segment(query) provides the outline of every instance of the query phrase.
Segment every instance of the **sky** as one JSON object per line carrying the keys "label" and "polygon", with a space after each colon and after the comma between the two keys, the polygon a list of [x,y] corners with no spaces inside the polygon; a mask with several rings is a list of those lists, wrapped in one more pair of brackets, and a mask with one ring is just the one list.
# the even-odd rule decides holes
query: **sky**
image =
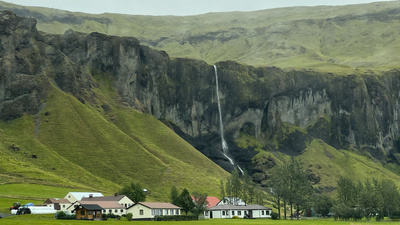
{"label": "sky", "polygon": [[82,12],[94,14],[99,14],[107,12],[112,13],[140,15],[175,15],[179,16],[203,14],[210,12],[245,11],[251,11],[276,8],[299,6],[335,5],[344,5],[376,2],[384,0],[2,0],[15,4],[27,6],[39,6],[66,10],[76,12]]}

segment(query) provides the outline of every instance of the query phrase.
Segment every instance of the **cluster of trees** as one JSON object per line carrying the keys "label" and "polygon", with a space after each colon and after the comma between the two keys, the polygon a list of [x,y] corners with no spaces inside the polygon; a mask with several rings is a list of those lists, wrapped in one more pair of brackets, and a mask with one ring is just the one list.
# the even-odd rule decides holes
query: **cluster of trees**
{"label": "cluster of trees", "polygon": [[337,183],[338,187],[337,198],[331,210],[336,219],[347,220],[351,219],[354,220],[358,220],[364,218],[368,220],[375,217],[378,221],[386,217],[393,219],[400,219],[400,194],[396,185],[392,180],[383,180],[379,181],[374,179],[371,181],[367,180],[366,182],[354,182],[352,179],[344,177],[340,177]]}
{"label": "cluster of trees", "polygon": [[278,217],[281,218],[281,209],[283,206],[284,212],[284,217],[286,220],[287,212],[287,206],[289,206],[290,208],[291,219],[294,214],[292,209],[295,208],[297,217],[298,219],[300,209],[305,209],[309,207],[309,200],[313,193],[312,186],[308,178],[308,174],[301,166],[298,162],[292,159],[289,163],[274,167],[270,178],[268,181],[269,191],[271,195],[274,199],[278,210]]}
{"label": "cluster of trees", "polygon": [[[313,189],[311,183],[308,178],[308,173],[301,166],[298,162],[292,159],[289,163],[274,167],[268,182],[269,190],[278,211],[278,217],[281,218],[281,207],[284,211],[284,217],[286,220],[287,210],[290,207],[290,214],[292,219],[294,215],[300,215],[300,210],[309,210],[313,209],[314,214],[325,216],[334,215],[335,219],[346,220],[359,220],[365,218],[369,221],[372,217],[380,220],[386,217],[393,219],[400,219],[400,193],[395,183],[390,180],[383,180],[379,181],[374,179],[363,183],[359,181],[357,183],[350,178],[344,177],[340,177],[337,182],[337,195],[333,198],[326,194],[317,194]],[[293,214],[293,208],[297,210]]]}
{"label": "cluster of trees", "polygon": [[231,174],[225,181],[221,179],[220,184],[220,194],[222,199],[227,198],[230,204],[237,205],[240,198],[242,200],[247,204],[255,204],[264,205],[264,193],[259,187],[255,186],[249,174],[244,170],[241,176],[236,168]]}
{"label": "cluster of trees", "polygon": [[182,191],[179,195],[178,189],[174,186],[172,186],[171,189],[170,193],[170,197],[171,203],[182,208],[181,209],[187,216],[188,212],[191,212],[197,216],[202,214],[205,210],[208,204],[207,197],[207,193],[193,192],[193,199],[189,192],[186,188],[182,190]]}

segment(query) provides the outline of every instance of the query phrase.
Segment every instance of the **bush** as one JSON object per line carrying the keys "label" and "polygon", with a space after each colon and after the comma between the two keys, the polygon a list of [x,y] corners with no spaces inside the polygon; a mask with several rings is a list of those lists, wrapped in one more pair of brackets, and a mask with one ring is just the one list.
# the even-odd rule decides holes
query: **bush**
{"label": "bush", "polygon": [[133,215],[132,213],[128,213],[126,216],[126,218],[129,222],[130,220],[131,222]]}
{"label": "bush", "polygon": [[63,211],[59,211],[58,213],[57,211],[56,218],[58,219],[67,220],[76,219],[76,218],[75,214],[68,215],[64,212]]}
{"label": "bush", "polygon": [[276,220],[280,217],[279,216],[278,213],[274,212],[272,212],[271,215],[271,219]]}
{"label": "bush", "polygon": [[198,220],[198,216],[194,215],[171,215],[167,216],[156,216],[154,217],[154,221],[183,221]]}

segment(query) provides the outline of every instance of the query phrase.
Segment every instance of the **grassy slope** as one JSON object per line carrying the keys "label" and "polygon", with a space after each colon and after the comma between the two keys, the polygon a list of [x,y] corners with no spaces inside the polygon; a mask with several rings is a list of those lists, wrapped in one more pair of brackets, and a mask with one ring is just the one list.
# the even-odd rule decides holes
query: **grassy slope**
{"label": "grassy slope", "polygon": [[[29,183],[74,188],[85,190],[97,190],[107,193],[117,192],[122,186],[131,182],[140,182],[143,186],[151,191],[150,200],[168,200],[170,185],[176,185],[180,189],[187,188],[191,191],[202,191],[217,196],[219,179],[226,177],[227,173],[184,141],[171,130],[153,117],[136,112],[130,108],[119,105],[113,98],[117,95],[111,84],[105,81],[105,85],[99,84],[101,88],[95,90],[99,99],[93,104],[83,104],[70,95],[63,92],[54,87],[47,98],[46,106],[37,116],[26,116],[9,122],[0,122],[0,163],[0,180],[3,184],[12,183]],[[108,99],[111,110],[106,113],[100,110],[97,105],[104,104]],[[4,197],[13,197],[20,196],[20,190],[1,195]],[[17,152],[10,148],[13,143],[21,149]],[[49,192],[41,198],[54,197]],[[109,121],[110,116],[114,118],[115,124]],[[36,155],[36,160],[31,156]],[[44,114],[49,111],[49,115]]]}
{"label": "grassy slope", "polygon": [[[307,147],[301,155],[293,157],[299,160],[304,169],[317,175],[321,180],[313,187],[321,191],[327,191],[328,193],[335,194],[334,191],[337,185],[337,181],[341,175],[342,176],[351,178],[355,181],[359,181],[363,182],[367,180],[378,179],[378,180],[385,179],[393,180],[400,188],[400,176],[390,170],[385,168],[381,163],[374,161],[371,157],[362,156],[350,151],[344,150],[338,150],[330,146],[321,140],[315,138]],[[254,146],[259,152],[255,159],[256,160],[264,156],[271,156],[276,159],[278,164],[286,162],[291,158],[287,155],[273,151],[273,152],[263,150],[264,146],[252,138],[248,138],[247,142],[243,137],[238,141],[240,146]]]}

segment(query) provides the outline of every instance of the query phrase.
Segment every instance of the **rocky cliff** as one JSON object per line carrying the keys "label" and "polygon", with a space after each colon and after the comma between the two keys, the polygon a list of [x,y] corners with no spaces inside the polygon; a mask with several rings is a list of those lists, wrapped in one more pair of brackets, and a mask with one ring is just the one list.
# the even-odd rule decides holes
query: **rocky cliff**
{"label": "rocky cliff", "polygon": [[[37,32],[35,19],[20,18],[10,11],[1,11],[0,19],[0,119],[11,120],[25,114],[35,115],[45,103],[49,85],[53,85],[64,91],[72,94],[84,104],[96,104],[96,95],[91,89],[97,85],[92,77],[103,75],[110,77],[122,100],[122,104],[152,115],[161,120],[200,151],[226,169],[231,170],[232,166],[222,154],[214,71],[213,67],[203,61],[179,58],[171,59],[166,52],[158,51],[142,45],[135,38],[110,36],[98,33],[85,34],[69,30],[62,35],[55,35]],[[338,149],[351,149],[358,150],[384,162],[391,161],[397,162],[400,132],[398,122],[400,118],[400,94],[398,90],[400,83],[400,73],[397,69],[385,72],[355,71],[346,75],[318,72],[311,70],[284,70],[274,67],[255,67],[243,65],[232,61],[226,61],[217,63],[224,130],[229,148],[229,153],[239,165],[253,172],[257,172],[257,164],[252,158],[260,151],[253,146],[244,147],[238,143],[245,136],[260,142],[262,151],[281,152],[290,155],[300,155],[313,139],[319,139]]]}

